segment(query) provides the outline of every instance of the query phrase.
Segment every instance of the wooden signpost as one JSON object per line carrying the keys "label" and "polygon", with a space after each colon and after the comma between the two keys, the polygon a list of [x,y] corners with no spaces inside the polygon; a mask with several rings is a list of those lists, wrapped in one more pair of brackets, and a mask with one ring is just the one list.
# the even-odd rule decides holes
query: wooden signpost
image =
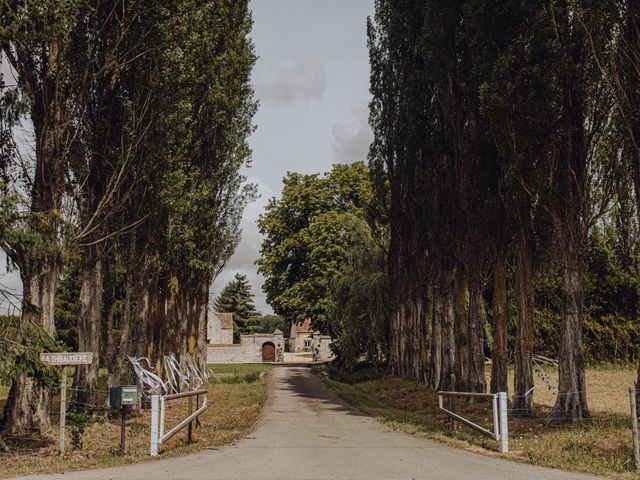
{"label": "wooden signpost", "polygon": [[66,408],[67,367],[71,365],[87,365],[92,363],[93,359],[93,352],[56,352],[54,353],[40,353],[40,360],[44,363],[56,366],[62,366],[60,402],[60,453],[64,455],[65,445]]}

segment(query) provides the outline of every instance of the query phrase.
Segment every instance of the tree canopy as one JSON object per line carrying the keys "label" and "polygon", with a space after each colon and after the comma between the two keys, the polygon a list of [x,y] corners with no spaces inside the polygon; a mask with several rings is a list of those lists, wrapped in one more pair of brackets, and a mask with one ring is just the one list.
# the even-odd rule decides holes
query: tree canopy
{"label": "tree canopy", "polygon": [[323,175],[290,173],[284,178],[281,199],[272,198],[258,221],[259,228],[264,237],[258,262],[260,272],[266,277],[264,288],[268,301],[278,315],[294,321],[302,321],[307,318],[312,319],[314,327],[330,335],[333,331],[330,312],[333,306],[328,290],[331,279],[341,268],[345,260],[347,250],[354,240],[353,218],[363,219],[367,216],[373,197],[367,166],[360,161],[350,165],[335,165],[331,171]]}

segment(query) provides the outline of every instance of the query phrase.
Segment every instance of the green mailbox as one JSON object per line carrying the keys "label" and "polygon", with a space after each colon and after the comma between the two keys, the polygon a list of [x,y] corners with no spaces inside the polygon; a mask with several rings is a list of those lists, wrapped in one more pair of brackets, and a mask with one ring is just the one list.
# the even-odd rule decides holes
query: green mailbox
{"label": "green mailbox", "polygon": [[128,385],[126,386],[112,387],[109,392],[110,406],[118,406],[135,405],[137,402],[137,385]]}

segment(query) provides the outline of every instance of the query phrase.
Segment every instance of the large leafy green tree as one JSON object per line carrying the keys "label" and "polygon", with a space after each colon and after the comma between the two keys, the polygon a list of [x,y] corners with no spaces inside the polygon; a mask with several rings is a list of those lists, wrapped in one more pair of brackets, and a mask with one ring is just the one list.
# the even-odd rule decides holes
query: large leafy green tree
{"label": "large leafy green tree", "polygon": [[328,334],[335,334],[330,315],[332,301],[328,289],[331,278],[340,271],[345,259],[347,249],[353,242],[352,217],[365,219],[372,200],[372,190],[367,166],[362,161],[349,165],[336,165],[326,175],[290,173],[285,178],[281,199],[271,199],[258,223],[261,233],[265,236],[258,261],[259,270],[266,278],[264,289],[269,303],[280,316],[297,321],[311,318],[315,327]]}
{"label": "large leafy green tree", "polygon": [[331,346],[336,355],[336,363],[349,370],[353,370],[358,362],[364,357],[368,363],[377,365],[382,363],[387,357],[387,325],[389,309],[389,288],[386,261],[386,255],[388,247],[388,240],[385,232],[376,237],[366,222],[356,217],[352,217],[353,242],[347,249],[344,261],[339,271],[331,281],[330,288],[332,307],[331,315],[335,337]]}
{"label": "large leafy green tree", "polygon": [[278,315],[270,314],[259,317],[259,327],[261,333],[272,333],[277,329],[281,330],[287,337],[289,334],[289,329],[291,325],[287,320],[282,317]]}
{"label": "large leafy green tree", "polygon": [[251,291],[251,287],[247,279],[246,275],[236,273],[234,279],[225,286],[213,304],[217,312],[233,313],[234,329],[234,335],[253,333],[261,330],[261,325],[260,312],[256,310]]}

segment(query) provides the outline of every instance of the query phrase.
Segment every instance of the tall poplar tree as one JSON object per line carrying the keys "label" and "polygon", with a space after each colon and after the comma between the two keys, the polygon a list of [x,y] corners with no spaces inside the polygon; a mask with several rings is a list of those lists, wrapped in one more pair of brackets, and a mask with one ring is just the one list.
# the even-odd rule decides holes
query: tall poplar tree
{"label": "tall poplar tree", "polygon": [[[61,261],[60,240],[61,211],[67,184],[67,156],[74,146],[77,133],[68,102],[69,59],[72,45],[71,36],[79,21],[78,2],[71,0],[62,2],[43,0],[31,2],[3,2],[0,6],[0,18],[4,19],[0,32],[0,50],[17,76],[17,92],[26,104],[26,113],[33,126],[33,158],[24,158],[15,150],[6,163],[1,164],[4,175],[20,172],[19,179],[10,185],[11,198],[26,198],[21,210],[29,212],[22,216],[14,210],[0,228],[0,237],[3,249],[18,268],[23,287],[21,324],[30,323],[42,327],[48,335],[54,336],[54,301]],[[51,426],[49,412],[51,392],[43,379],[21,373],[17,375],[12,384],[6,407],[5,430],[13,435],[32,431],[47,431]],[[3,208],[10,205],[3,201]]]}

